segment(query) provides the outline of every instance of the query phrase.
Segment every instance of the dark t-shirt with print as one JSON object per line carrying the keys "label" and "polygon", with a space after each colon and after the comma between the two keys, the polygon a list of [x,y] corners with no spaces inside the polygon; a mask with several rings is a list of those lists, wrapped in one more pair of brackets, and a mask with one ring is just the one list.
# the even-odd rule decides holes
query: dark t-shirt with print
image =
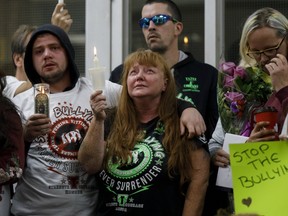
{"label": "dark t-shirt with print", "polygon": [[97,215],[107,215],[111,216],[116,215],[151,216],[155,215],[160,216],[177,216],[181,216],[185,198],[179,187],[179,179],[176,175],[173,179],[169,178],[167,171],[167,155],[161,141],[165,129],[157,117],[146,124],[142,124],[146,135],[144,139],[137,143],[131,153],[132,156],[129,165],[121,166],[114,164],[109,164],[109,171],[103,170],[98,174],[100,187],[98,211]]}

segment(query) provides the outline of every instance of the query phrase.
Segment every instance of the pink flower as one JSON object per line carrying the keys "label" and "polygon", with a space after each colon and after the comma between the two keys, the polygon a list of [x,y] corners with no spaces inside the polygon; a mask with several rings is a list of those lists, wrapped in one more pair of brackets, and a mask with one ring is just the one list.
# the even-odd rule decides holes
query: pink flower
{"label": "pink flower", "polygon": [[224,95],[227,101],[228,100],[230,102],[234,101],[238,101],[244,99],[244,95],[238,92],[228,92],[224,94]]}
{"label": "pink flower", "polygon": [[237,101],[233,101],[232,103],[231,101],[230,107],[231,111],[235,114],[238,114],[240,110],[239,110],[238,106]]}
{"label": "pink flower", "polygon": [[260,69],[262,68],[252,67],[243,68],[245,67],[236,66],[234,62],[222,62],[219,64],[218,85],[218,97],[219,113],[223,129],[227,132],[235,134],[240,134],[242,130],[246,136],[250,134],[250,130],[246,131],[246,123],[250,121],[251,107],[260,104],[267,102],[267,98],[271,93],[271,83],[264,79],[267,74]]}
{"label": "pink flower", "polygon": [[235,79],[237,76],[241,77],[241,79],[244,79],[246,76],[247,75],[245,69],[243,67],[237,66],[234,71],[234,75]]}
{"label": "pink flower", "polygon": [[220,65],[220,70],[227,74],[231,75],[232,77],[234,73],[234,71],[236,67],[235,63],[231,62],[225,62]]}
{"label": "pink flower", "polygon": [[223,81],[224,83],[223,82],[224,87],[228,88],[231,87],[231,89],[234,85],[234,77],[232,76],[227,76],[229,75],[225,76]]}

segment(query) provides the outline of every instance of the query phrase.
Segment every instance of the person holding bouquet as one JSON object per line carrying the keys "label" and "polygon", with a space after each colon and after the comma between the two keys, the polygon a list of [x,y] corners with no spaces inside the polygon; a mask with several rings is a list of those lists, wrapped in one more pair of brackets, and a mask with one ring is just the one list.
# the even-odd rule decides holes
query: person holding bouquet
{"label": "person holding bouquet", "polygon": [[[287,113],[284,107],[288,107],[288,101],[287,97],[288,93],[288,64],[287,60],[288,52],[287,36],[288,28],[288,20],[284,15],[275,9],[266,7],[258,10],[248,17],[244,25],[240,42],[240,52],[241,60],[239,65],[243,67],[250,67],[257,66],[268,74],[270,75],[271,83],[273,90],[272,94],[268,96],[265,106],[271,106],[276,108],[278,112],[278,133],[282,130],[283,123]],[[209,142],[209,148],[214,165],[224,167],[229,165],[229,155],[222,150],[225,132],[231,132],[229,131],[225,131],[220,119],[213,134],[212,138]],[[254,129],[249,132],[246,131],[246,135],[249,142],[254,141],[263,141],[274,140],[278,137],[274,130],[263,130],[270,122],[260,122],[255,125]],[[245,116],[248,120],[251,116]],[[268,79],[263,77],[263,81]],[[266,83],[264,84],[269,84],[269,79]],[[256,91],[255,87],[251,87]]]}
{"label": "person holding bouquet", "polygon": [[[288,63],[287,59],[288,55],[288,42],[287,38],[288,28],[288,19],[277,10],[270,8],[264,8],[255,13],[259,17],[254,24],[259,25],[257,21],[258,20],[268,19],[260,25],[263,27],[257,29],[253,26],[250,27],[256,30],[251,31],[249,38],[248,36],[245,43],[244,39],[242,44],[250,44],[250,47],[245,47],[247,50],[245,55],[257,63],[260,67],[270,75],[273,92],[265,105],[266,106],[274,107],[278,112],[277,124],[278,128],[278,134],[274,131],[265,129],[269,124],[269,122],[260,122],[256,124],[247,142],[269,141],[277,139],[279,134],[282,130],[284,121],[287,114],[288,100]],[[269,46],[266,44],[274,42],[274,46]],[[245,52],[244,48],[241,52]],[[268,26],[270,22],[271,27]]]}
{"label": "person holding bouquet", "polygon": [[[287,36],[288,28],[288,20],[282,13],[272,8],[265,7],[258,10],[249,16],[245,23],[243,28],[239,47],[241,60],[239,66],[246,69],[246,71],[255,71],[262,74],[260,77],[263,81],[263,85],[267,87],[271,86],[273,92],[269,93],[268,87],[262,92],[262,101],[267,106],[275,107],[278,112],[278,131],[271,129],[265,129],[269,124],[269,122],[260,122],[254,125],[250,125],[252,112],[242,107],[241,100],[246,99],[249,95],[245,94],[243,95],[227,94],[227,98],[239,96],[237,100],[236,106],[230,106],[231,112],[235,114],[233,108],[237,108],[236,114],[240,115],[241,123],[246,122],[240,128],[238,124],[233,124],[234,128],[229,126],[234,118],[223,118],[223,107],[221,107],[221,97],[219,97],[219,110],[220,116],[215,130],[209,142],[209,149],[213,164],[217,167],[227,167],[230,163],[229,158],[229,154],[222,149],[225,135],[227,132],[247,136],[247,142],[268,141],[278,139],[278,132],[281,132],[284,120],[286,116],[288,104],[287,95],[288,97],[288,64],[287,60],[288,52]],[[261,83],[258,78],[258,82],[253,84],[249,87],[253,90],[251,94],[256,92]],[[246,77],[230,80],[239,87],[239,82]],[[266,92],[266,102],[263,92]],[[237,70],[235,65],[234,74]],[[270,76],[265,76],[265,73]]]}

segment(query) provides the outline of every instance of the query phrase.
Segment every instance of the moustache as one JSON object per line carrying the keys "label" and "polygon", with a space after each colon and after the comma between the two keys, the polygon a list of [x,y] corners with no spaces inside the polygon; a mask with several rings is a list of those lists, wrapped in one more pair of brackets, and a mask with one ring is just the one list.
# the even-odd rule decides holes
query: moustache
{"label": "moustache", "polygon": [[153,38],[155,37],[160,38],[160,35],[154,32],[153,33],[149,33],[147,37],[148,39]]}

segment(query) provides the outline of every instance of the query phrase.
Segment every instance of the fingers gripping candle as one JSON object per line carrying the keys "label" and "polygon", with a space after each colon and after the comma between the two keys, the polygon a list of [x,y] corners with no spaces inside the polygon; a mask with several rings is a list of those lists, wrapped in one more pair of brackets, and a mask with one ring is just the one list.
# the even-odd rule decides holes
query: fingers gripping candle
{"label": "fingers gripping candle", "polygon": [[[64,0],[58,0],[58,4],[63,3],[64,3]],[[60,10],[61,13],[63,10],[63,6]]]}

